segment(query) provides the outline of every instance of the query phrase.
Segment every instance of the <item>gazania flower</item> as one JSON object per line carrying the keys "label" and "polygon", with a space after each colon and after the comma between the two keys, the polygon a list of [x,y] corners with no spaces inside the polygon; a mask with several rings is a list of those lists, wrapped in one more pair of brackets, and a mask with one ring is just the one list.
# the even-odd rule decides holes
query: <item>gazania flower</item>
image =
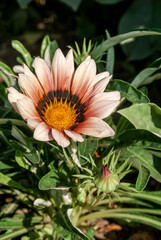
{"label": "gazania flower", "polygon": [[35,70],[35,74],[32,73],[26,65],[23,66],[24,72],[19,74],[18,83],[23,93],[18,92],[15,88],[11,87],[7,90],[9,91],[8,98],[11,104],[27,123],[28,127],[34,130],[34,138],[40,141],[47,141],[54,140],[63,147],[67,147],[70,143],[69,138],[81,142],[84,140],[81,134],[84,134],[100,138],[105,137],[113,136],[114,132],[107,123],[102,120],[111,114],[120,102],[120,94],[118,91],[112,92],[104,92],[105,89],[111,77],[107,71],[96,75],[96,66],[95,61],[88,56],[79,66],[75,72],[74,67],[73,53],[71,49],[65,58],[60,49],[56,50],[50,69],[45,61],[38,57],[34,59],[33,66]]}

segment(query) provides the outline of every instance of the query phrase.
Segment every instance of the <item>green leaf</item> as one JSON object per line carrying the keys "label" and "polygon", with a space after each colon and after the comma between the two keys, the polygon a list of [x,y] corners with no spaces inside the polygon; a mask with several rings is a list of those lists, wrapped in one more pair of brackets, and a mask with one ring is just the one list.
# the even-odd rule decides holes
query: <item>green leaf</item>
{"label": "green leaf", "polygon": [[161,205],[161,191],[142,191],[144,192],[136,193],[132,193],[133,198],[142,199],[142,200],[151,202],[156,204]]}
{"label": "green leaf", "polygon": [[0,125],[2,125],[6,124],[11,123],[18,126],[25,127],[27,126],[25,122],[22,120],[7,118],[1,118],[0,121]]}
{"label": "green leaf", "polygon": [[70,7],[71,7],[73,11],[77,11],[80,5],[82,0],[59,0],[59,1],[64,3]]}
{"label": "green leaf", "polygon": [[134,79],[131,84],[136,87],[138,87],[149,81],[149,79],[153,73],[154,74],[160,67],[161,69],[161,64],[159,68],[154,67],[150,67],[146,68],[139,73]]}
{"label": "green leaf", "polygon": [[156,105],[152,103],[143,103],[139,104],[135,104],[129,107],[118,111],[118,113],[119,113],[126,118],[134,125],[136,129],[144,129],[160,135],[161,135],[161,108],[160,108]]}
{"label": "green leaf", "polygon": [[15,79],[14,74],[10,67],[5,64],[1,62],[0,63],[0,71],[1,75],[7,86],[7,87],[11,87],[11,86],[15,81],[16,77]]}
{"label": "green leaf", "polygon": [[128,39],[133,38],[144,36],[153,35],[161,35],[161,29],[154,29],[148,30],[142,29],[144,30],[136,30],[121,34],[114,37],[109,38],[111,39],[106,40],[94,48],[94,49],[91,53],[92,58],[94,58],[96,60],[103,56],[106,51],[110,48]]}
{"label": "green leaf", "polygon": [[93,156],[96,151],[98,147],[98,139],[90,139],[92,138],[88,139],[87,138],[83,141],[85,142],[80,143],[79,141],[78,146],[78,147],[80,159],[80,163],[82,164],[85,163],[85,159],[84,158],[80,158],[82,157],[80,156],[89,157],[89,155]]}
{"label": "green leaf", "polygon": [[[113,47],[109,49],[107,53],[106,62],[106,70],[110,72],[111,75],[113,72],[115,60],[115,55],[114,48]],[[110,39],[111,37],[108,31],[106,29],[106,33],[107,39]]]}
{"label": "green leaf", "polygon": [[51,169],[48,173],[41,178],[39,182],[39,189],[42,190],[47,190],[54,189],[58,190],[63,189],[61,190],[66,189],[67,189],[72,186],[73,186],[73,183],[70,183],[69,179],[67,178],[63,172],[59,173],[56,169]]}
{"label": "green leaf", "polygon": [[5,216],[13,214],[19,206],[19,205],[16,201],[14,202],[9,203],[4,207],[3,208],[0,213],[0,214],[1,219],[3,215],[3,218]]}
{"label": "green leaf", "polygon": [[73,225],[69,217],[70,217],[70,212],[71,214],[72,209],[67,209],[67,207],[64,207],[63,210],[63,212],[57,213],[53,219],[51,224],[52,224],[54,230],[58,235],[60,237],[63,239],[70,240],[90,240],[90,238],[85,235],[81,230],[73,226]]}
{"label": "green leaf", "polygon": [[60,182],[59,177],[56,170],[54,169],[53,169],[44,176],[40,179],[39,184],[39,189],[42,190],[46,190],[53,189],[57,188]]}
{"label": "green leaf", "polygon": [[47,47],[48,47],[50,43],[50,39],[48,35],[45,35],[42,41],[41,48],[40,52],[41,58],[44,58],[45,51]]}
{"label": "green leaf", "polygon": [[0,84],[0,98],[5,101],[8,101],[8,97],[7,94],[8,96],[8,91],[7,90],[1,82]]}
{"label": "green leaf", "polygon": [[32,225],[37,223],[41,223],[42,219],[43,218],[39,216],[33,217],[33,216],[17,215],[16,217],[1,219],[0,222],[0,229],[16,229],[24,227],[24,222],[25,224],[25,226],[28,227]]}
{"label": "green leaf", "polygon": [[29,146],[30,145],[28,141],[27,140],[27,136],[25,136],[25,134],[19,129],[15,126],[14,125],[12,126],[11,135],[24,145],[27,146]]}
{"label": "green leaf", "polygon": [[139,191],[139,192],[144,190],[147,185],[148,182],[150,177],[150,171],[146,168],[140,165],[139,173],[137,178],[136,185],[136,190]]}
{"label": "green leaf", "polygon": [[135,129],[130,129],[125,131],[120,135],[118,137],[114,142],[113,146],[115,146],[115,148],[119,148],[131,145],[132,144],[136,144],[136,142],[138,142],[143,146],[146,148],[154,149],[156,150],[160,150],[161,152],[161,138],[154,134],[149,131],[145,130]]}
{"label": "green leaf", "polygon": [[39,152],[34,148],[33,147],[29,153],[24,153],[24,155],[28,160],[34,164],[38,164],[39,163],[41,159],[40,158]]}
{"label": "green leaf", "polygon": [[161,182],[161,174],[160,159],[156,157],[149,151],[148,150],[137,147],[131,146],[132,147],[128,147],[122,154],[122,156],[126,159],[130,157],[130,161],[132,161],[132,165],[139,170],[141,165],[150,171],[150,176],[154,178],[156,181]]}
{"label": "green leaf", "polygon": [[23,228],[15,230],[9,230],[5,233],[1,235],[0,234],[1,240],[10,240],[22,235],[26,233],[28,233],[29,229],[23,227]]}
{"label": "green leaf", "polygon": [[23,151],[17,150],[16,149],[15,158],[15,159],[18,165],[23,168],[27,170],[29,170],[30,166],[29,165],[26,161],[22,152]]}
{"label": "green leaf", "polygon": [[139,146],[143,148],[154,150],[161,151],[161,138],[158,136],[146,130],[134,129],[128,129],[123,132],[118,136],[116,136],[116,138],[106,149],[103,154],[103,156],[106,156],[110,150],[111,148],[118,149],[124,148],[131,145]]}
{"label": "green leaf", "polygon": [[53,58],[56,50],[57,50],[58,46],[58,44],[56,40],[55,40],[51,42],[50,43],[49,47],[50,45],[50,56],[51,62]]}
{"label": "green leaf", "polygon": [[12,40],[12,47],[22,54],[23,57],[28,67],[31,68],[32,62],[33,60],[30,54],[27,50],[23,45],[22,43],[17,40]]}
{"label": "green leaf", "polygon": [[18,3],[21,8],[23,9],[27,8],[30,2],[34,0],[17,0]]}
{"label": "green leaf", "polygon": [[111,90],[115,90],[120,91],[122,97],[124,97],[129,101],[133,103],[148,103],[149,101],[148,97],[142,92],[138,90],[130,84],[124,81],[117,79],[115,79],[111,81],[110,82],[108,86],[108,89]]}
{"label": "green leaf", "polygon": [[[128,223],[130,222],[134,222],[141,223],[146,225],[151,226],[160,230],[161,230],[161,218],[154,216],[150,215],[152,214],[161,215],[160,209],[153,209],[155,210],[150,209],[146,209],[128,208],[126,209],[124,208],[120,209],[112,209],[97,211],[82,217],[79,219],[79,223],[80,223],[86,220],[91,219],[100,218],[104,218],[119,219],[127,221]],[[150,214],[145,214],[148,213]]]}
{"label": "green leaf", "polygon": [[6,175],[2,173],[0,173],[0,184],[10,187],[12,189],[16,189],[29,193],[35,195],[33,194],[37,192],[32,190],[33,189],[26,188],[17,182],[13,180],[9,177]]}

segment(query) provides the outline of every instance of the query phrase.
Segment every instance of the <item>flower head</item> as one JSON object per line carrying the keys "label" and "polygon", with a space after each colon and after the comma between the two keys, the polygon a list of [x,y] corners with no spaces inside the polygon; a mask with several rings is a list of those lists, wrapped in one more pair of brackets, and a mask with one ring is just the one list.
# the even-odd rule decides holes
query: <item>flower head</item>
{"label": "flower head", "polygon": [[79,66],[75,71],[74,66],[73,51],[71,49],[65,58],[60,49],[57,49],[51,64],[51,70],[43,59],[36,57],[33,63],[35,73],[34,75],[24,63],[24,72],[19,74],[18,81],[22,93],[18,92],[15,88],[11,87],[7,90],[9,91],[8,98],[14,108],[22,117],[27,123],[28,127],[34,130],[34,138],[40,141],[47,141],[54,140],[63,147],[67,147],[70,143],[69,138],[81,142],[84,140],[81,134],[84,134],[96,137],[106,137],[113,136],[114,132],[107,123],[102,120],[111,114],[120,102],[120,94],[118,91],[110,92],[104,92],[105,89],[111,77],[107,71],[96,75],[96,66],[95,61],[88,56]]}
{"label": "flower head", "polygon": [[95,184],[98,189],[98,191],[103,192],[109,193],[115,191],[117,188],[119,184],[120,180],[119,181],[119,176],[115,173],[111,172],[107,164],[105,165],[103,165],[101,169],[101,175],[100,173],[96,174],[96,177],[94,179]]}

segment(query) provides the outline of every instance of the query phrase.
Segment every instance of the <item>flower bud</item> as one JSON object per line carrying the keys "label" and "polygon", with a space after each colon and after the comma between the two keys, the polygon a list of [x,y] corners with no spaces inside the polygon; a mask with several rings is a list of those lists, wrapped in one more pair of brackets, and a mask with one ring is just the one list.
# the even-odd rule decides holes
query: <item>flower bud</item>
{"label": "flower bud", "polygon": [[101,175],[100,173],[96,175],[95,179],[94,177],[94,182],[98,190],[99,191],[101,192],[110,193],[116,190],[118,186],[120,181],[118,175],[115,173],[110,172],[109,167],[108,169],[108,165],[103,165],[101,171]]}

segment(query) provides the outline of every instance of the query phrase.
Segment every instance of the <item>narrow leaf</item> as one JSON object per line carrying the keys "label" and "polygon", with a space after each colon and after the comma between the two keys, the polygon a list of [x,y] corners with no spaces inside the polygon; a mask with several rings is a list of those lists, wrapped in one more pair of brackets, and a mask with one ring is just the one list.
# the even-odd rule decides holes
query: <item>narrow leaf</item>
{"label": "narrow leaf", "polygon": [[42,41],[41,48],[40,52],[41,58],[44,58],[44,54],[46,49],[50,43],[50,39],[48,35],[45,35]]}
{"label": "narrow leaf", "polygon": [[22,54],[23,57],[28,67],[31,68],[32,62],[33,61],[31,56],[29,52],[27,50],[23,45],[22,43],[17,40],[13,40],[12,43],[12,47]]}
{"label": "narrow leaf", "polygon": [[100,44],[96,47],[95,48],[91,53],[91,54],[94,59],[98,59],[103,56],[104,53],[110,48],[128,39],[138,37],[152,35],[161,35],[161,29],[154,29],[148,30],[142,29],[144,30],[136,30],[128,32],[118,35],[114,37],[109,38],[111,39],[106,40]]}
{"label": "narrow leaf", "polygon": [[13,189],[17,189],[25,192],[30,193],[34,195],[34,193],[37,193],[30,188],[27,188],[23,186],[17,182],[13,180],[9,177],[6,175],[2,173],[0,173],[0,184],[7,186]]}
{"label": "narrow leaf", "polygon": [[[112,46],[108,51],[107,53],[106,62],[106,70],[110,72],[111,75],[113,72],[114,66],[115,60],[114,62],[115,58],[115,54],[114,49]],[[110,39],[111,37],[108,31],[106,29],[106,33],[107,39]]]}
{"label": "narrow leaf", "polygon": [[139,170],[140,166],[140,164],[145,167],[145,168],[149,170],[151,177],[153,177],[156,181],[161,182],[161,174],[160,159],[153,156],[150,151],[137,147],[128,147],[126,151],[123,154],[123,155],[125,158],[130,157],[131,162],[132,160],[132,165]]}
{"label": "narrow leaf", "polygon": [[134,79],[131,84],[136,87],[137,87],[137,88],[145,83],[146,83],[147,79],[159,69],[160,68],[152,67],[148,67],[150,68],[146,68],[139,73]]}
{"label": "narrow leaf", "polygon": [[146,168],[140,165],[139,173],[137,179],[136,183],[136,187],[137,191],[143,191],[145,188],[149,180],[150,176],[150,171]]}
{"label": "narrow leaf", "polygon": [[72,223],[69,217],[70,215],[71,209],[67,209],[67,207],[63,209],[63,213],[57,213],[53,219],[52,221],[52,225],[54,230],[62,239],[75,240],[89,240],[89,238],[80,230],[72,225]]}

